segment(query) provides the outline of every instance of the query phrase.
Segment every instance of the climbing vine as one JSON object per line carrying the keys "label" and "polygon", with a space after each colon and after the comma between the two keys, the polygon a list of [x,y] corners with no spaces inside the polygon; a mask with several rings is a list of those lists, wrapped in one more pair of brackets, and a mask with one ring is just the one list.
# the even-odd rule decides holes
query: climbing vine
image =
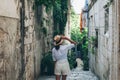
{"label": "climbing vine", "polygon": [[53,13],[54,21],[54,28],[56,31],[55,30],[54,35],[59,34],[64,34],[64,30],[66,25],[67,19],[68,3],[68,0],[57,0],[54,5]]}
{"label": "climbing vine", "polygon": [[45,5],[46,7],[46,11],[51,10],[49,9],[53,8],[53,13],[54,27],[54,35],[59,34],[64,34],[64,30],[66,25],[67,19],[68,4],[68,0],[35,0],[35,4],[36,6]]}
{"label": "climbing vine", "polygon": [[[46,6],[46,12],[49,16],[49,10],[52,10],[53,8],[53,20],[54,24],[53,22],[54,27],[53,32],[55,33],[53,33],[54,35],[53,36],[57,34],[64,34],[64,30],[66,25],[67,19],[68,5],[68,0],[35,0],[35,7],[34,5],[33,9],[36,8],[37,8],[43,5]],[[53,69],[54,67],[52,59],[51,52],[47,52],[49,53],[45,53],[45,55],[43,55],[43,57],[41,65],[41,73],[44,74],[44,71],[47,66],[47,71],[48,69],[47,74],[49,75],[53,74],[54,69]],[[41,18],[40,24],[41,28],[41,32],[43,32],[46,36],[47,32],[47,29],[45,27],[43,22],[45,21],[44,17],[42,20]]]}
{"label": "climbing vine", "polygon": [[54,0],[35,0],[35,5],[38,6],[43,4],[44,5],[48,8],[51,8],[53,6],[54,2]]}

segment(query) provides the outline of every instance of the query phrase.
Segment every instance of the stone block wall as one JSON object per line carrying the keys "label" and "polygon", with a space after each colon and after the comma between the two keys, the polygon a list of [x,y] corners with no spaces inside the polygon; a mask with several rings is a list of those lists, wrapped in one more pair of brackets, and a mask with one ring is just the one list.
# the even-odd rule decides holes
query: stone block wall
{"label": "stone block wall", "polygon": [[[40,15],[39,20],[36,21],[38,15],[36,15],[36,9],[33,9],[34,3],[34,1],[32,0],[1,0],[0,3],[0,80],[33,80],[37,79],[40,74],[40,65],[42,57],[42,53],[44,53],[51,50],[52,47],[51,44],[53,32],[52,11],[51,9],[49,12],[48,14],[44,9],[45,6],[40,9],[44,12],[42,13],[39,12]],[[44,25],[46,29],[47,33],[45,35],[43,31],[42,33],[43,26],[41,26],[41,19],[45,19],[44,23],[45,23]],[[51,22],[48,22],[49,21]]]}
{"label": "stone block wall", "polygon": [[19,76],[19,72],[21,67],[20,64],[21,66],[20,59],[20,55],[21,57],[20,53],[19,44],[20,46],[19,41],[19,34],[18,34],[19,32],[17,31],[19,24],[19,19],[15,18],[12,18],[0,16],[0,80],[14,80]]}
{"label": "stone block wall", "polygon": [[120,75],[119,77],[120,73],[120,61],[119,63],[120,59],[120,1],[118,0],[118,17],[119,15],[118,20],[119,20],[118,23],[119,23],[118,26],[119,34],[118,32],[119,38],[118,36],[119,41],[118,46],[118,80],[120,79]]}
{"label": "stone block wall", "polygon": [[[28,0],[24,0],[24,4],[25,8],[23,7],[25,12],[23,13],[25,13],[24,18],[25,19],[24,22],[24,64],[25,68],[24,75],[26,77],[23,77],[27,80],[35,80],[33,79],[37,76],[33,75],[36,74],[35,68],[36,70],[35,66],[36,64],[34,63],[40,64],[40,59],[39,62],[37,59],[36,61],[36,57],[35,54],[37,54],[39,55],[37,57],[41,58],[40,57],[40,53],[36,52],[36,53],[34,51],[34,50],[36,46],[33,45],[35,45],[33,41],[34,41],[34,35],[35,37],[34,32],[34,26],[35,28],[34,23],[34,10],[32,8],[34,3],[33,0],[29,0],[28,2]],[[40,70],[40,66],[39,68],[36,69]]]}
{"label": "stone block wall", "polygon": [[[19,1],[17,0],[16,1],[12,0],[3,0],[5,1],[0,1],[0,10],[1,8],[0,13],[0,80],[17,80],[19,76],[19,74],[21,70],[21,61],[20,46],[20,41],[19,43],[20,35],[20,30],[19,25],[20,27],[19,20],[19,12],[18,5]],[[9,3],[11,4],[8,4]]]}

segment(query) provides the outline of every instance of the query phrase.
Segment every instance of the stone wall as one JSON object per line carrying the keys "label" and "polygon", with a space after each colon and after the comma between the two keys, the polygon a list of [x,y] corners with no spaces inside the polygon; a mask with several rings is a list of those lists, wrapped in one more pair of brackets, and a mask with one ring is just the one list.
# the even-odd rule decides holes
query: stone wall
{"label": "stone wall", "polygon": [[[50,8],[46,13],[46,6],[42,5],[38,5],[40,6],[36,7],[36,10],[35,15],[36,13],[35,18],[36,16],[35,21],[36,22],[35,25],[36,26],[35,29],[36,38],[38,41],[37,40],[36,45],[37,47],[35,48],[39,49],[41,54],[43,54],[41,55],[41,60],[43,57],[42,55],[44,55],[45,54],[52,50],[52,45],[53,47],[52,43],[53,39],[53,30],[54,32],[53,27],[53,8]],[[36,65],[36,67],[38,66],[40,65]],[[40,45],[37,44],[38,42]]]}
{"label": "stone wall", "polygon": [[120,79],[120,75],[119,77],[120,73],[120,61],[119,63],[120,59],[120,1],[118,0],[118,17],[119,15],[118,20],[118,24],[119,22],[118,26],[119,34],[118,32],[119,37],[117,38],[119,38],[118,49],[118,80]]}
{"label": "stone wall", "polygon": [[[117,20],[115,16],[116,12],[116,2],[112,2],[110,6],[108,7],[109,11],[108,17],[109,15],[108,24],[108,29],[105,33],[105,9],[107,9],[103,7],[107,4],[107,1],[105,0],[97,0],[94,5],[93,4],[89,11],[89,37],[94,36],[98,36],[98,47],[95,47],[94,49],[95,53],[93,55],[90,49],[89,53],[90,55],[89,54],[90,60],[90,68],[93,72],[97,74],[97,75],[100,79],[101,80],[119,80],[116,78],[117,72],[116,74],[117,70],[117,58],[116,54],[118,54],[117,50],[118,38],[117,40],[118,35],[117,35],[119,31],[118,30],[118,26],[116,25]],[[98,30],[98,35],[96,34],[96,30]],[[90,0],[89,0],[89,4],[90,4]]]}
{"label": "stone wall", "polygon": [[[50,51],[52,47],[51,44],[53,32],[53,25],[52,10],[51,10],[47,13],[45,10],[45,6],[41,7],[41,12],[37,11],[40,10],[33,9],[34,7],[34,1],[32,0],[1,0],[0,3],[0,80],[33,80],[37,79],[40,74],[40,65],[42,57],[42,55],[40,54]],[[45,23],[42,25],[41,21],[42,22]],[[44,24],[45,27],[43,27]],[[37,12],[38,14],[35,13]],[[44,19],[46,20],[43,20]]]}
{"label": "stone wall", "polygon": [[[16,79],[16,76],[17,78],[20,70],[20,65],[21,65],[20,61],[20,57],[21,55],[19,53],[20,50],[18,49],[19,47],[19,34],[17,37],[18,31],[17,31],[19,24],[19,19],[15,18],[12,18],[0,16],[0,26],[1,24],[0,29],[0,79],[3,80],[12,80]],[[16,75],[15,77],[13,76]],[[14,74],[11,74],[12,73]]]}
{"label": "stone wall", "polygon": [[[24,64],[25,68],[24,75],[26,77],[23,77],[27,80],[35,80],[33,79],[37,76],[33,75],[39,72],[36,72],[35,68],[36,69],[35,65],[36,67],[36,63],[40,65],[40,61],[41,60],[36,58],[40,58],[40,51],[36,50],[37,51],[33,50],[37,47],[35,46],[36,44],[35,34],[34,27],[35,29],[34,23],[35,25],[34,20],[34,10],[32,8],[34,3],[33,0],[24,0],[24,4],[23,5],[25,6],[22,6],[23,10],[25,11],[23,16],[24,18],[24,26],[23,24],[24,28],[23,30],[24,38]],[[37,66],[37,71],[38,71],[40,70],[40,66],[38,68]],[[36,55],[38,56],[35,56]]]}
{"label": "stone wall", "polygon": [[[5,1],[0,1],[0,10],[1,8],[0,13],[0,80],[17,80],[19,76],[19,74],[21,70],[21,61],[20,63],[21,59],[20,48],[20,43],[19,41],[20,37],[19,32],[20,34],[20,30],[19,25],[20,27],[19,20],[19,15],[18,2],[19,4],[18,0],[14,1],[15,0],[3,0]],[[11,3],[9,4],[6,3]],[[11,9],[12,7],[12,11]]]}

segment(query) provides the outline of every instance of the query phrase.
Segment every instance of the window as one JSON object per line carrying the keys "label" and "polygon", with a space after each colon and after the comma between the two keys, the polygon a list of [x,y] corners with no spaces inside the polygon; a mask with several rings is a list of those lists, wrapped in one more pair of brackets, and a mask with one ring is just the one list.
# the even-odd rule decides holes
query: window
{"label": "window", "polygon": [[96,48],[98,48],[98,29],[95,29],[96,33],[95,45]]}
{"label": "window", "polygon": [[109,26],[109,8],[105,9],[105,27],[104,32],[105,34],[108,30]]}

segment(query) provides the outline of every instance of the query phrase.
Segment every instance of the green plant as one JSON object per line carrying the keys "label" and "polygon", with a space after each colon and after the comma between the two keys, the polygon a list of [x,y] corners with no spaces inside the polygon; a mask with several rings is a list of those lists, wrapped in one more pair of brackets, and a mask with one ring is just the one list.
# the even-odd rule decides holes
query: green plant
{"label": "green plant", "polygon": [[[78,45],[77,46],[77,50],[80,51],[81,56],[81,60],[82,59],[84,64],[83,68],[84,70],[88,70],[89,68],[89,64],[88,51],[88,43],[87,30],[85,29],[81,34],[78,28],[75,30],[74,28],[71,32],[71,38],[76,41],[77,41]],[[72,55],[71,57],[73,57]]]}
{"label": "green plant", "polygon": [[43,34],[47,35],[47,29],[44,27],[42,27],[41,30],[43,33]]}
{"label": "green plant", "polygon": [[54,0],[35,0],[35,5],[37,6],[41,5],[45,5],[47,8],[51,8],[53,6],[54,2]]}
{"label": "green plant", "polygon": [[[79,25],[80,21],[79,23],[80,19],[79,18],[78,19],[79,15],[76,15],[72,10],[71,15],[71,27],[72,25],[71,32],[71,36],[72,40],[76,41],[78,43],[77,47],[77,51],[80,51],[81,57],[81,58],[83,61],[84,66],[83,67],[84,70],[88,70],[89,68],[89,64],[88,51],[88,35],[87,37],[88,32],[87,28],[84,28],[81,33],[80,30]],[[70,56],[71,58],[74,56]]]}
{"label": "green plant", "polygon": [[76,62],[76,56],[74,52],[72,51],[68,53],[68,59],[70,67],[70,69],[71,69],[75,68]]}
{"label": "green plant", "polygon": [[59,34],[64,34],[64,30],[66,25],[67,19],[68,5],[68,0],[35,0],[35,7],[32,8],[34,9],[36,7],[44,5],[46,6],[46,11],[49,15],[49,9],[50,11],[52,7],[53,9],[53,13],[54,27],[54,35]]}
{"label": "green plant", "polygon": [[92,36],[89,38],[89,43],[90,47],[89,51],[93,54],[97,53],[96,52],[96,49],[98,45],[97,38],[98,37]]}
{"label": "green plant", "polygon": [[[50,52],[46,52],[48,53],[44,53],[43,56],[41,63],[41,73],[42,75],[46,74],[49,75],[53,75],[54,73],[54,63],[52,59],[52,53]],[[45,73],[45,69],[47,69],[47,73]]]}
{"label": "green plant", "polygon": [[67,1],[69,0],[58,0],[56,1],[55,2],[55,3],[53,7],[53,11],[54,25],[54,30],[57,30],[55,31],[54,31],[54,35],[59,34],[64,34],[64,30],[66,25],[67,19],[68,3]]}

